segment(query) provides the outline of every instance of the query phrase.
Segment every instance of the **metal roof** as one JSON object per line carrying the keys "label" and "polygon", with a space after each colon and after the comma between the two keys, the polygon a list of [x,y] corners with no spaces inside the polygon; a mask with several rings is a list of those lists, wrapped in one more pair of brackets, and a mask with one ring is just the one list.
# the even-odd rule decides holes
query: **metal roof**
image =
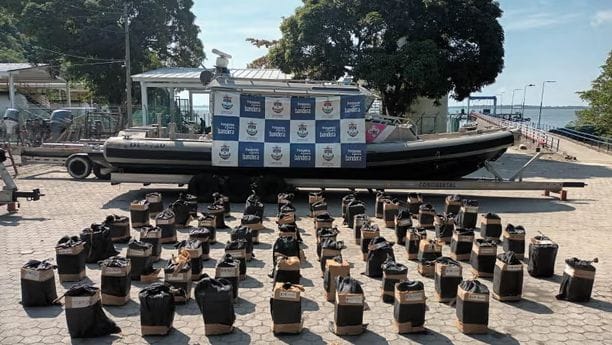
{"label": "metal roof", "polygon": [[[201,84],[199,77],[201,72],[207,69],[203,68],[170,67],[166,67],[132,75],[132,80],[136,82],[152,82],[185,83],[192,83]],[[230,72],[233,79],[249,79],[272,80],[287,80],[291,79],[291,75],[286,74],[279,70],[275,69],[231,69]]]}
{"label": "metal roof", "polygon": [[63,80],[51,76],[46,65],[35,65],[28,63],[0,63],[0,79],[4,82],[9,79],[9,74],[13,76],[14,82],[19,83],[56,83],[60,82],[65,83]]}

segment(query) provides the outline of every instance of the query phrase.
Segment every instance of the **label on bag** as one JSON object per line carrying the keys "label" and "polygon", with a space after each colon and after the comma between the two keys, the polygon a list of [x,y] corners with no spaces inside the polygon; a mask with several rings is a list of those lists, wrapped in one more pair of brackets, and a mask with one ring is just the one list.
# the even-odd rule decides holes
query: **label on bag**
{"label": "label on bag", "polygon": [[216,271],[216,276],[219,278],[230,278],[237,277],[239,274],[239,269],[237,266],[236,268],[230,267],[218,267]]}
{"label": "label on bag", "polygon": [[521,271],[523,270],[523,266],[520,264],[516,265],[506,265],[505,270],[508,271]]}
{"label": "label on bag", "polygon": [[187,279],[187,273],[174,273],[166,275],[166,279],[168,281],[180,281],[180,282],[188,280]]}
{"label": "label on bag", "polygon": [[496,255],[497,251],[497,248],[495,247],[478,247],[477,254],[480,255],[489,256]]}
{"label": "label on bag", "polygon": [[407,302],[411,302],[420,301],[424,300],[425,296],[423,291],[414,291],[410,292],[403,294],[403,301]]}
{"label": "label on bag", "polygon": [[464,301],[477,302],[488,302],[488,295],[484,294],[466,294],[465,297]]}
{"label": "label on bag", "polygon": [[230,250],[226,251],[226,254],[230,254],[232,257],[237,258],[241,258],[245,257],[245,251],[239,250]]}
{"label": "label on bag", "polygon": [[473,236],[462,235],[458,235],[460,236],[457,236],[457,242],[473,242]]}
{"label": "label on bag", "polygon": [[281,298],[292,299],[298,299],[297,292],[293,291],[280,291],[278,295],[280,299]]}
{"label": "label on bag", "polygon": [[461,268],[456,266],[447,266],[444,270],[444,276],[447,277],[461,277],[462,275]]}
{"label": "label on bag", "polygon": [[348,304],[363,304],[363,296],[361,295],[356,295],[352,296],[347,296],[345,300],[345,303]]}
{"label": "label on bag", "polygon": [[58,255],[78,255],[76,254],[75,254],[72,248],[59,248],[55,250]]}
{"label": "label on bag", "polygon": [[105,275],[125,275],[128,273],[123,268],[115,267],[104,267],[102,270],[102,274]]}
{"label": "label on bag", "polygon": [[35,281],[39,281],[41,276],[40,271],[32,270],[24,270],[22,276],[23,280],[24,279]]}
{"label": "label on bag", "polygon": [[85,296],[69,297],[68,296],[65,298],[69,299],[70,308],[82,308],[87,307],[97,302],[97,298],[96,300],[91,300],[93,299],[91,298],[95,296]]}

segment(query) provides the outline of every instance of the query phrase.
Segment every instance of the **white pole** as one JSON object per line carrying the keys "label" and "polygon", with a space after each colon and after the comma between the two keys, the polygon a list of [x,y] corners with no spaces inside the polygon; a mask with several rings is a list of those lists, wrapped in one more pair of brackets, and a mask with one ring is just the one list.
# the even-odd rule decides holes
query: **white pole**
{"label": "white pole", "polygon": [[15,108],[15,88],[13,75],[10,71],[9,73],[9,96],[11,107],[11,108]]}
{"label": "white pole", "polygon": [[148,108],[148,95],[147,91],[148,87],[146,83],[141,81],[140,84],[141,93],[142,115],[142,124],[145,125],[147,124]]}

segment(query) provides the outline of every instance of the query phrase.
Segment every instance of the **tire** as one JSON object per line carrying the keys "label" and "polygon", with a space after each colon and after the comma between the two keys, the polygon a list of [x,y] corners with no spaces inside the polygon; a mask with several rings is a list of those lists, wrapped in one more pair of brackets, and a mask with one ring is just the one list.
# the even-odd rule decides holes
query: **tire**
{"label": "tire", "polygon": [[91,174],[92,170],[92,164],[87,156],[73,156],[66,161],[66,166],[67,170],[71,177],[75,179],[85,179]]}
{"label": "tire", "polygon": [[111,176],[111,173],[107,173],[105,174],[101,172],[102,166],[98,164],[93,163],[92,171],[95,176],[100,180],[110,180]]}

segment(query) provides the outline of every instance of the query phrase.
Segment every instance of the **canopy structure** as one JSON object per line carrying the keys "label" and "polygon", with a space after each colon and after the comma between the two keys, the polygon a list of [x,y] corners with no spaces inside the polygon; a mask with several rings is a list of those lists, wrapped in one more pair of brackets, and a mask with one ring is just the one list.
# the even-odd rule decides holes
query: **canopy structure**
{"label": "canopy structure", "polygon": [[[208,93],[205,87],[200,80],[200,74],[207,69],[203,68],[167,67],[136,74],[131,76],[133,82],[140,82],[141,90],[141,94],[143,118],[143,124],[146,124],[148,106],[148,99],[147,90],[150,88],[165,88],[170,90],[171,94],[174,94],[175,89],[182,89],[188,91],[190,107],[193,107],[193,102],[192,95],[199,93]],[[239,80],[262,81],[277,81],[290,80],[292,76],[275,69],[230,69],[232,79]]]}
{"label": "canopy structure", "polygon": [[70,93],[70,87],[68,82],[60,78],[52,76],[48,71],[49,67],[46,65],[35,65],[28,63],[0,63],[0,85],[4,84],[8,85],[9,97],[11,107],[15,108],[15,99],[16,87],[32,88],[57,89],[65,90],[68,98],[68,105],[71,106]]}
{"label": "canopy structure", "polygon": [[469,97],[468,98],[468,114],[470,113],[471,109],[471,101],[493,101],[493,115],[496,115],[497,100],[497,96],[471,96]]}

